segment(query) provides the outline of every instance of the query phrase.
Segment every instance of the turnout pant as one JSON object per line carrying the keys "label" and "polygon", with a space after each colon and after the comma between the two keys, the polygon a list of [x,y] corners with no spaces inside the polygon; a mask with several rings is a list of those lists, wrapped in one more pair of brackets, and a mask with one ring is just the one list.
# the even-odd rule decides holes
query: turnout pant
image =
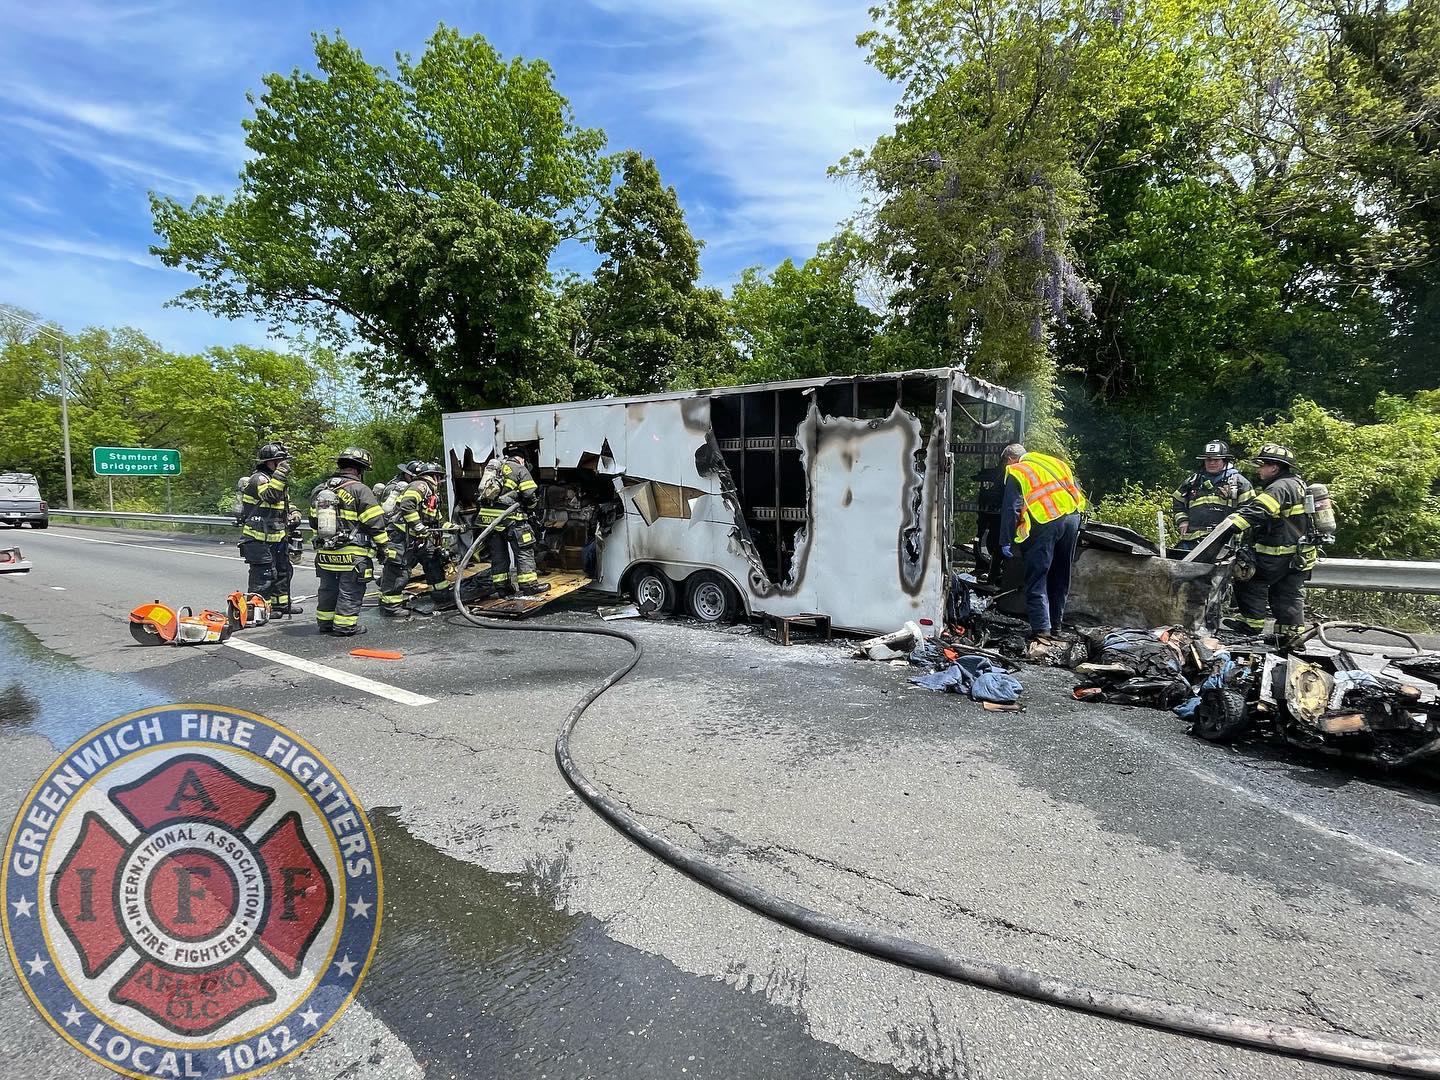
{"label": "turnout pant", "polygon": [[[318,582],[316,605],[316,623],[322,631],[331,630],[339,634],[354,634],[358,623],[366,586],[372,575],[370,558],[362,556],[328,556],[322,552],[317,555],[315,570]],[[350,565],[343,565],[342,560],[351,560]]]}
{"label": "turnout pant", "polygon": [[282,608],[290,603],[290,592],[293,569],[287,540],[273,542],[251,539],[239,544],[242,557],[248,565],[248,576],[247,593],[260,595]]}
{"label": "turnout pant", "polygon": [[1236,604],[1245,623],[1257,632],[1263,628],[1268,608],[1277,623],[1277,633],[1283,634],[1284,628],[1298,628],[1304,624],[1304,586],[1309,572],[1293,569],[1293,556],[1257,553],[1255,557],[1255,573],[1249,580],[1235,583],[1234,590]]}
{"label": "turnout pant", "polygon": [[1021,547],[1025,572],[1025,590],[1027,614],[1033,633],[1060,632],[1070,583],[1075,549],[1079,534],[1080,514],[1076,512],[1045,523],[1032,526],[1029,537]]}
{"label": "turnout pant", "polygon": [[528,522],[522,521],[512,524],[508,521],[491,533],[488,542],[490,550],[492,585],[501,591],[508,591],[510,587],[511,561],[510,551],[513,545],[515,555],[514,562],[516,587],[523,589],[527,585],[538,581],[534,531]]}
{"label": "turnout pant", "polygon": [[407,598],[403,590],[409,582],[412,568],[417,565],[423,568],[425,579],[431,588],[431,594],[439,606],[446,606],[451,594],[451,586],[445,579],[446,558],[443,552],[407,541],[401,552],[402,560],[396,561],[387,559],[384,564],[378,585],[379,603],[383,608],[392,609],[405,605]]}

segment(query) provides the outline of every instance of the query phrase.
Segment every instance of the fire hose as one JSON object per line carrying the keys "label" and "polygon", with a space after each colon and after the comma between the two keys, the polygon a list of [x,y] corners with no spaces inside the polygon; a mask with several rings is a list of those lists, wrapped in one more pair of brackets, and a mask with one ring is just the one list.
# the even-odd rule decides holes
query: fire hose
{"label": "fire hose", "polygon": [[[1440,1048],[1409,1045],[1243,1017],[1064,979],[1019,966],[960,957],[928,945],[847,922],[767,892],[657,834],[593,784],[577,766],[570,751],[570,738],[586,708],[638,666],[644,647],[634,636],[611,628],[493,622],[478,618],[460,599],[459,612],[473,628],[498,631],[577,634],[618,639],[631,645],[632,657],[585,693],[561,723],[555,739],[555,758],[563,776],[580,798],[618,831],[667,864],[739,904],[802,933],[887,962],[955,981],[1089,1014],[1294,1057],[1400,1075],[1440,1078]],[[510,507],[473,540],[456,570],[457,600],[463,573],[483,540],[519,507]]]}

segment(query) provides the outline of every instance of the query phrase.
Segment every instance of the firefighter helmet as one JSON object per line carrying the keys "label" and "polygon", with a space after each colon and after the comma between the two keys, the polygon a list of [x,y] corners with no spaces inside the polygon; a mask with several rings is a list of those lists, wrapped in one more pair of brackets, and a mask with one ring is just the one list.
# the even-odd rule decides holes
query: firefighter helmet
{"label": "firefighter helmet", "polygon": [[435,476],[443,479],[445,476],[445,471],[442,465],[437,462],[429,461],[419,461],[412,463],[413,473],[417,476]]}
{"label": "firefighter helmet", "polygon": [[408,479],[412,479],[419,474],[418,467],[423,463],[416,459],[398,464],[397,471],[404,477]]}
{"label": "firefighter helmet", "polygon": [[354,445],[344,448],[337,457],[337,464],[342,468],[347,466],[356,467],[362,472],[373,468],[373,460],[371,454],[363,448]]}
{"label": "firefighter helmet", "polygon": [[1202,454],[1197,456],[1197,461],[1203,461],[1207,458],[1216,457],[1229,461],[1234,460],[1234,456],[1228,444],[1222,440],[1212,440],[1204,445]]}
{"label": "firefighter helmet", "polygon": [[1296,462],[1294,453],[1290,448],[1278,443],[1264,443],[1256,454],[1252,464],[1257,466],[1266,463],[1274,464],[1289,468],[1293,468]]}
{"label": "firefighter helmet", "polygon": [[283,442],[279,441],[272,441],[260,446],[256,453],[256,464],[263,464],[269,461],[289,459],[291,455]]}

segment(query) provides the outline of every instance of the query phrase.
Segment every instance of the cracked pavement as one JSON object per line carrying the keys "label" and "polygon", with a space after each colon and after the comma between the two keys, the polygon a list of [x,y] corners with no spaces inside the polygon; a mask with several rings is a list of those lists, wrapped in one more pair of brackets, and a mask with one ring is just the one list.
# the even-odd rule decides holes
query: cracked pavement
{"label": "cracked pavement", "polygon": [[[721,899],[624,840],[579,803],[552,762],[554,730],[577,696],[626,658],[623,644],[573,637],[477,631],[439,618],[373,626],[363,645],[404,651],[401,664],[354,659],[302,619],[256,630],[250,640],[439,699],[418,709],[357,692],[228,648],[131,648],[122,615],[144,598],[213,606],[243,577],[243,564],[188,557],[183,550],[234,552],[212,541],[169,540],[173,552],[86,544],[55,530],[18,537],[35,571],[0,581],[0,610],[35,636],[28,668],[44,715],[26,730],[0,725],[6,812],[68,737],[123,711],[165,701],[207,700],[280,719],[325,751],[370,809],[385,808],[398,859],[387,867],[387,900],[438,913],[411,937],[389,936],[359,1002],[318,1046],[280,1076],[667,1076],[1206,1077],[1340,1077],[1341,1070],[1132,1027],[945,982],[812,941]],[[904,669],[846,659],[842,648],[803,644],[784,649],[747,634],[631,620],[648,653],[640,668],[588,711],[571,744],[579,767],[658,832],[783,897],[958,953],[1187,1004],[1400,1042],[1440,1043],[1440,800],[1433,789],[1298,758],[1233,751],[1192,741],[1168,713],[1074,703],[1067,673],[1026,668],[1026,712],[1001,714],[908,685]],[[575,951],[537,953],[492,987],[489,974],[428,953],[426,941],[473,930],[467,892],[542,906],[523,926],[559,918]],[[0,990],[0,1046],[33,1075],[83,1075],[18,994],[7,968]],[[589,604],[544,618],[595,626]],[[525,931],[498,956],[525,953]],[[294,591],[314,593],[303,568]],[[460,1020],[444,1009],[473,1003]]]}

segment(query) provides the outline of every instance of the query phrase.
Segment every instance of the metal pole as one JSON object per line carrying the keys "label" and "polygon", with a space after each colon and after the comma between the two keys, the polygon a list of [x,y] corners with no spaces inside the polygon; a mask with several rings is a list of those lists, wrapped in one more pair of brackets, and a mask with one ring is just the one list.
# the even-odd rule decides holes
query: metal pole
{"label": "metal pole", "polygon": [[73,482],[68,411],[68,382],[65,366],[64,340],[62,336],[59,340],[60,345],[59,358],[62,416],[62,436],[65,472],[67,508],[74,509],[73,494]]}
{"label": "metal pole", "polygon": [[1167,544],[1166,518],[1164,510],[1157,510],[1156,515],[1158,544],[1161,558],[1168,557]]}
{"label": "metal pole", "polygon": [[107,476],[108,504],[108,509],[112,511],[114,510],[113,490],[113,477]]}
{"label": "metal pole", "polygon": [[166,497],[167,514],[173,514],[173,505],[171,489],[171,480],[169,476],[164,477]]}

